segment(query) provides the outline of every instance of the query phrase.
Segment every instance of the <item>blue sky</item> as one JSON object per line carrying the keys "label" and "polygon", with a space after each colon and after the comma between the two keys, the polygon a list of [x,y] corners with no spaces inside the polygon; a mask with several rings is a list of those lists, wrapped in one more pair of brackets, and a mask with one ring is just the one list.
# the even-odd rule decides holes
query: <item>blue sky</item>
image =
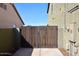
{"label": "blue sky", "polygon": [[48,21],[48,17],[47,10],[48,4],[46,3],[16,3],[15,5],[21,17],[25,24],[26,25],[38,26],[43,25],[47,25]]}

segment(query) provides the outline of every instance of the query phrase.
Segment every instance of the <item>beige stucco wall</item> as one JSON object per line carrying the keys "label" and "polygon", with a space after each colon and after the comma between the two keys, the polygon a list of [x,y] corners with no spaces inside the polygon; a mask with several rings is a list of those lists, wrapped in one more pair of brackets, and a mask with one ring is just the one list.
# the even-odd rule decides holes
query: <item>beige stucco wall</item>
{"label": "beige stucco wall", "polygon": [[[48,19],[49,17],[48,24],[51,25],[56,25],[60,27],[61,28],[63,28],[63,24],[64,22],[63,17],[64,19],[63,11],[60,10],[64,10],[64,5],[62,4],[53,4],[53,12],[52,13],[50,12],[50,14],[48,14]],[[52,11],[51,10],[50,8],[49,11]],[[51,6],[51,5],[50,4],[50,6]],[[61,7],[61,8],[60,9],[60,7]],[[61,19],[61,17],[62,17],[62,18]],[[60,21],[61,21],[61,22],[60,23]]]}
{"label": "beige stucco wall", "polygon": [[[66,28],[64,32],[64,39],[63,37],[64,43],[64,48],[69,49],[69,40],[73,40],[74,38],[73,34],[74,36],[75,34],[75,41],[77,41],[78,43],[79,39],[79,34],[78,30],[79,26],[79,16],[78,18],[79,14],[79,12],[78,14],[79,10],[77,10],[72,13],[68,13],[67,11],[71,10],[73,8],[77,5],[79,5],[79,4],[71,3],[73,4],[66,4],[66,9],[65,7],[66,15],[65,13],[66,17],[65,15],[66,24]],[[74,21],[76,23],[74,28]],[[68,32],[67,29],[71,30]],[[75,30],[75,33],[72,31]]]}
{"label": "beige stucco wall", "polygon": [[[48,25],[53,26],[58,26],[58,47],[61,48],[63,47],[63,34],[64,22],[63,18],[64,20],[64,13],[63,15],[64,10],[63,12],[64,8],[64,4],[53,4],[53,11],[51,14],[51,6],[52,4],[50,4],[50,6],[48,16]],[[60,9],[60,7],[61,7],[61,8]],[[62,10],[62,11],[61,12],[61,10]],[[62,18],[61,19],[61,17],[62,17]]]}
{"label": "beige stucco wall", "polygon": [[[72,36],[74,33],[70,31],[76,29],[75,30],[77,31],[75,31],[76,33],[76,37],[75,35],[76,38],[75,39],[78,43],[79,39],[79,34],[78,30],[79,26],[79,10],[77,10],[72,13],[68,13],[68,11],[75,7],[77,5],[79,5],[79,4],[75,3],[77,4],[73,3],[54,3],[53,6],[53,11],[52,9],[53,13],[51,13],[51,4],[50,4],[48,16],[48,25],[52,26],[57,25],[59,30],[58,31],[59,35],[58,33],[58,42],[59,46],[58,44],[59,48],[63,47],[67,49],[69,49],[69,41],[72,37]],[[70,27],[73,27],[73,25],[72,25],[75,21],[76,23],[76,27],[74,27],[74,29]],[[67,31],[69,28],[69,32]],[[61,29],[62,29],[62,30],[61,31]]]}
{"label": "beige stucco wall", "polygon": [[0,28],[12,28],[14,24],[15,26],[16,24],[17,29],[18,28],[22,25],[23,25],[17,14],[11,4],[6,3],[5,5],[7,5],[7,9],[6,10],[0,7]]}

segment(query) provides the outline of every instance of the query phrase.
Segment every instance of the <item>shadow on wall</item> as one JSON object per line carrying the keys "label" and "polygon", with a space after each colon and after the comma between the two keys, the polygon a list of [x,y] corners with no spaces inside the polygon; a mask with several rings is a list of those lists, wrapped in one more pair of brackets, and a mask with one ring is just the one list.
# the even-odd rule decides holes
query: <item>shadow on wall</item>
{"label": "shadow on wall", "polygon": [[30,43],[26,41],[26,40],[20,32],[21,45],[21,47],[17,52],[16,50],[16,54],[15,52],[13,56],[31,56],[33,51],[33,48],[31,44],[28,44]]}
{"label": "shadow on wall", "polygon": [[31,44],[28,44],[30,43],[25,40],[27,39],[24,39],[23,35],[19,34],[21,35],[21,47],[24,48],[33,48]]}

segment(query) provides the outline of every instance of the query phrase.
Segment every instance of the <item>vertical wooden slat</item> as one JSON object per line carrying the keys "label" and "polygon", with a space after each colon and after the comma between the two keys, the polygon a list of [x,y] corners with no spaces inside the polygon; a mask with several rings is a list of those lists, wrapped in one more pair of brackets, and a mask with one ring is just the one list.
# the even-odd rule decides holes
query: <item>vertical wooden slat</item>
{"label": "vertical wooden slat", "polygon": [[51,32],[50,27],[47,27],[48,36],[47,40],[48,38],[47,47],[50,47],[51,43],[51,35],[49,34],[51,34],[50,30]]}
{"label": "vertical wooden slat", "polygon": [[31,43],[34,48],[34,27],[31,27],[31,40],[32,42]]}
{"label": "vertical wooden slat", "polygon": [[26,41],[30,43],[28,44],[31,44],[31,28],[29,26],[24,29],[26,30],[25,32],[26,34],[25,33],[26,37]]}
{"label": "vertical wooden slat", "polygon": [[34,30],[35,30],[34,35],[34,43],[36,48],[40,47],[39,46],[39,36],[38,27],[35,27]]}
{"label": "vertical wooden slat", "polygon": [[26,32],[24,31],[26,31],[25,27],[22,27],[21,30],[21,35],[22,35],[25,40],[26,38]]}

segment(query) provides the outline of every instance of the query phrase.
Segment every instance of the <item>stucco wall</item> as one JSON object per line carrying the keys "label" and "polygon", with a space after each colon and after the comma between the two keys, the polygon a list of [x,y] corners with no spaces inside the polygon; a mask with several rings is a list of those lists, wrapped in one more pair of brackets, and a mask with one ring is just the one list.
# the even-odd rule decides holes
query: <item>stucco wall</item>
{"label": "stucco wall", "polygon": [[[79,26],[79,10],[77,10],[72,13],[68,13],[68,11],[75,7],[77,5],[79,5],[79,4],[75,3],[77,4],[73,3],[68,3],[66,4],[62,3],[64,4],[60,3],[56,3],[56,5],[54,2],[53,7],[53,11],[52,9],[53,13],[51,15],[51,8],[50,9],[49,7],[48,20],[48,25],[55,26],[53,25],[57,25],[59,28],[59,33],[58,31],[59,35],[58,33],[59,36],[58,41],[59,39],[58,44],[59,42],[59,47],[63,47],[67,49],[69,49],[69,40],[73,37],[71,36],[75,33],[71,32],[71,31],[75,29],[76,30],[76,34],[75,39],[77,41],[79,41],[79,34],[78,30]],[[74,26],[72,25],[74,22],[76,22],[76,27],[72,28]],[[61,27],[63,30],[60,31]],[[63,42],[62,46],[61,43],[61,42]],[[50,3],[50,8],[51,6],[51,5]],[[69,30],[69,31],[68,32],[68,30]]]}
{"label": "stucco wall", "polygon": [[[48,16],[48,25],[53,26],[58,26],[58,47],[61,48],[63,47],[62,42],[63,44],[63,33],[64,23],[64,19],[63,21],[64,17],[64,13],[63,15],[64,11],[63,12],[64,8],[64,4],[55,4],[54,2],[53,7],[53,11],[51,8],[52,3],[51,5],[50,3],[50,6]],[[51,14],[51,9],[53,12]]]}
{"label": "stucco wall", "polygon": [[23,25],[17,14],[11,4],[5,3],[6,6],[7,4],[7,9],[6,10],[0,7],[0,28],[13,28],[14,24],[18,29],[21,25]]}

